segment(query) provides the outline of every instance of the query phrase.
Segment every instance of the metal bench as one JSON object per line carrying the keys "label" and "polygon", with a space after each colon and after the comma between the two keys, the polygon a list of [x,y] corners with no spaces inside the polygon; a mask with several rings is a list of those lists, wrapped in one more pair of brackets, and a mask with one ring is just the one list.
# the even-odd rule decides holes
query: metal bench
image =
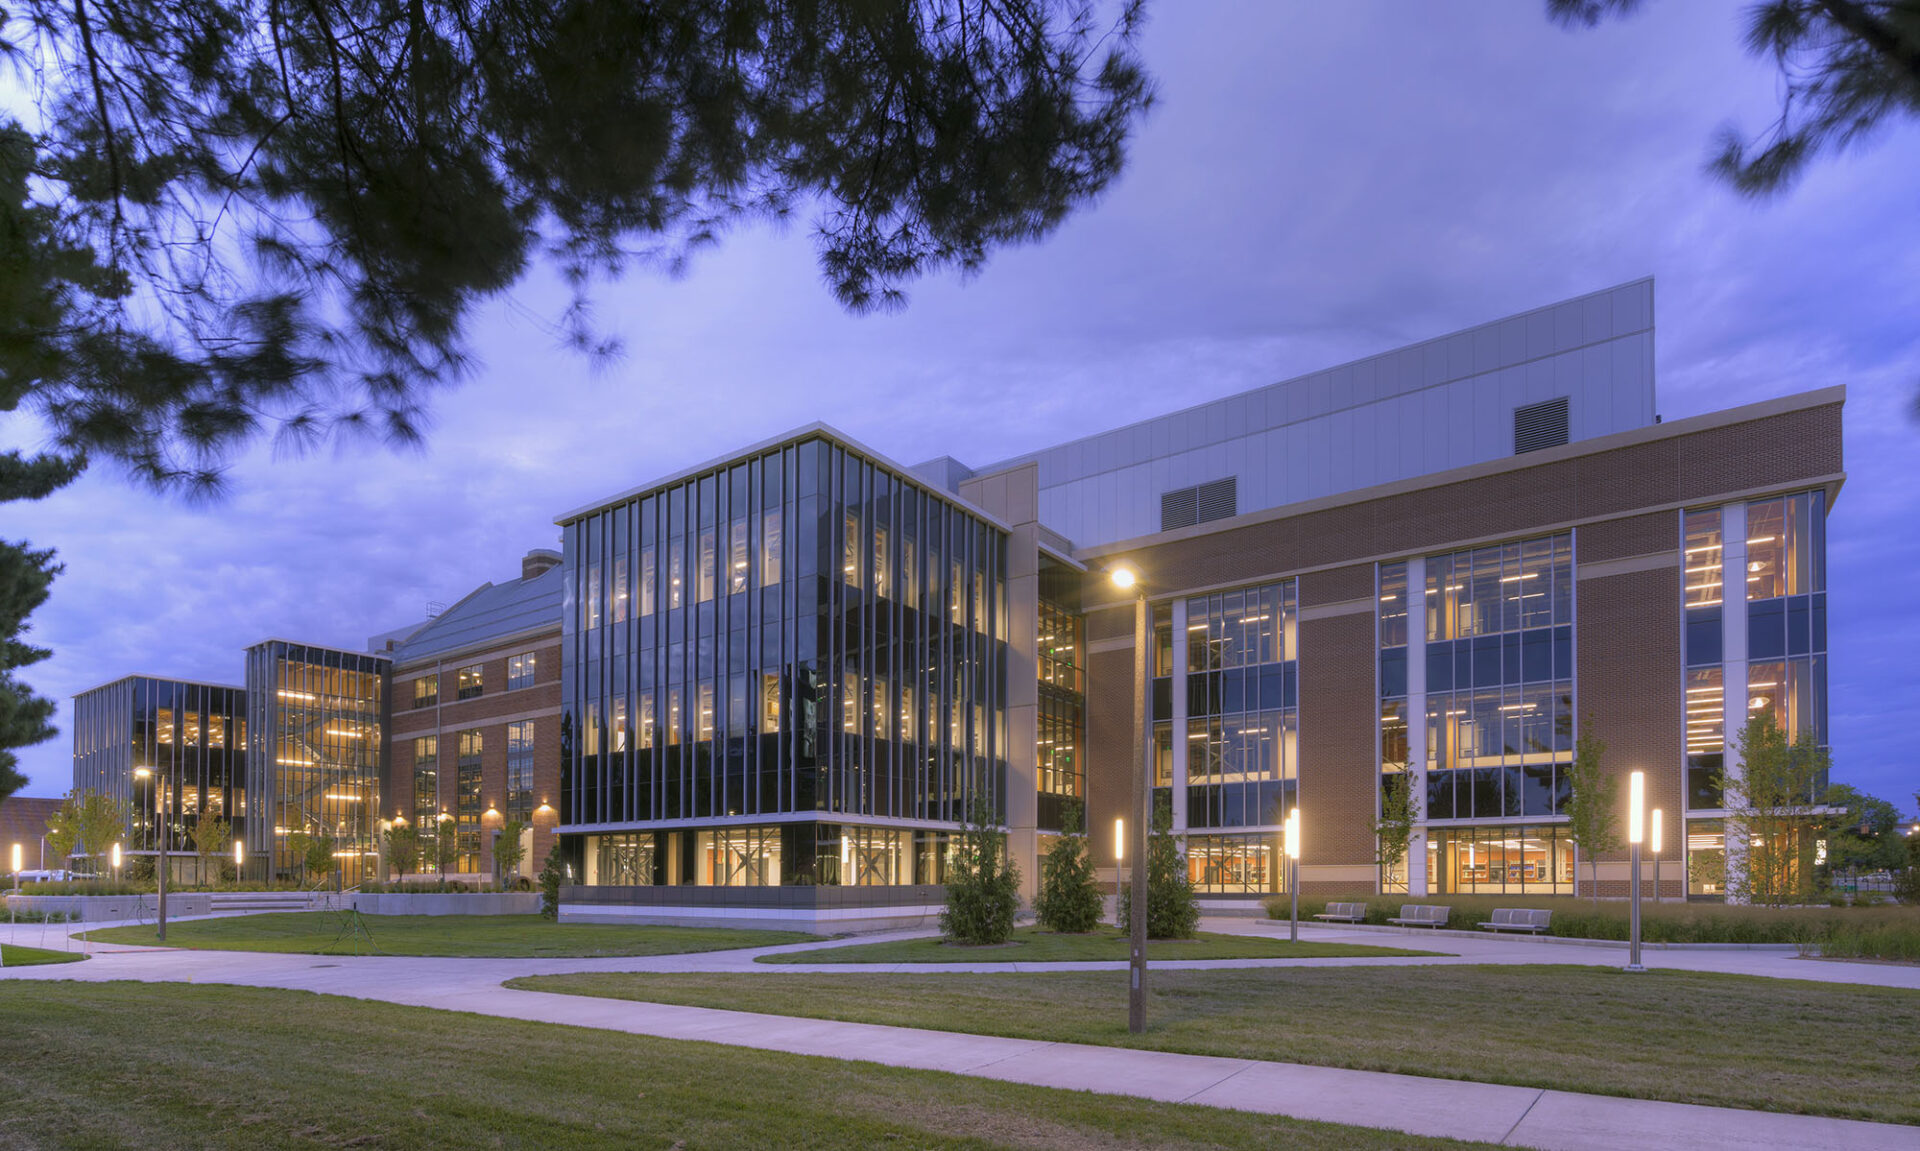
{"label": "metal bench", "polygon": [[1400,917],[1388,919],[1389,924],[1437,928],[1445,926],[1450,916],[1450,907],[1442,905],[1402,905]]}
{"label": "metal bench", "polygon": [[1364,903],[1349,903],[1334,902],[1327,904],[1325,912],[1314,916],[1318,920],[1352,923],[1362,923],[1365,917],[1368,906]]}
{"label": "metal bench", "polygon": [[1548,910],[1528,909],[1494,909],[1491,922],[1481,922],[1479,927],[1492,931],[1519,931],[1538,934],[1548,931],[1552,911]]}

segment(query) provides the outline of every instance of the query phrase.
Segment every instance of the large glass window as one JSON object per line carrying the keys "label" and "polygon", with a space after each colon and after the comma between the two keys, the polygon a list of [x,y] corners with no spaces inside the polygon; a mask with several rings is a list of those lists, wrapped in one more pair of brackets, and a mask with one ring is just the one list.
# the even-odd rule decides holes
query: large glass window
{"label": "large glass window", "polygon": [[466,700],[482,695],[483,682],[482,665],[476,664],[460,668],[457,673],[457,699]]}
{"label": "large glass window", "polygon": [[1534,895],[1572,894],[1573,886],[1574,849],[1565,827],[1532,825],[1440,828],[1430,831],[1430,890],[1436,894],[1497,894]]}
{"label": "large glass window", "polygon": [[536,653],[529,652],[509,657],[507,685],[508,690],[516,690],[534,686],[536,681]]}
{"label": "large glass window", "polygon": [[480,834],[482,807],[482,733],[478,730],[468,730],[457,733],[458,748],[455,815],[460,871],[479,871]]}
{"label": "large glass window", "polygon": [[414,767],[413,772],[414,814],[415,824],[422,836],[431,837],[437,826],[437,817],[442,807],[438,789],[438,736],[425,736],[414,739]]}
{"label": "large glass window", "polygon": [[1686,606],[1690,608],[1719,606],[1722,600],[1723,578],[1722,514],[1719,508],[1687,512],[1685,521],[1684,580]]}
{"label": "large glass window", "polygon": [[1187,825],[1192,828],[1280,825],[1296,799],[1298,764],[1296,629],[1295,585],[1289,581],[1187,600]]}
{"label": "large glass window", "polygon": [[[1425,558],[1425,703],[1427,775],[1424,817],[1438,821],[1559,815],[1572,789],[1567,773],[1574,738],[1571,536],[1558,535]],[[1408,717],[1387,705],[1407,692],[1404,648],[1381,651],[1382,770],[1391,770],[1388,752]],[[1402,574],[1399,564],[1381,568],[1382,643],[1398,634],[1386,618]]]}
{"label": "large glass window", "polygon": [[1265,894],[1285,891],[1280,841],[1278,835],[1194,835],[1187,838],[1186,860],[1190,880],[1197,892],[1231,894]]}
{"label": "large glass window", "polygon": [[425,675],[414,680],[412,693],[413,707],[417,709],[436,705],[438,701],[438,675]]}
{"label": "large glass window", "polygon": [[507,731],[507,792],[505,818],[511,820],[530,821],[533,812],[535,721],[528,720],[509,724]]}

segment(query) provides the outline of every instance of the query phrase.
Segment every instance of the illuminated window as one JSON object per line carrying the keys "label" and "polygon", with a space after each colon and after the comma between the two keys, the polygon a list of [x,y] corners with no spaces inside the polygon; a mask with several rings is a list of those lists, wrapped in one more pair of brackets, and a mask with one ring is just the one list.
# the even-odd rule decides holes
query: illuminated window
{"label": "illuminated window", "polygon": [[457,687],[456,698],[461,701],[481,696],[483,686],[482,665],[475,664],[460,668],[457,673]]}
{"label": "illuminated window", "polygon": [[782,580],[782,525],[781,512],[777,509],[763,513],[761,521],[760,562],[760,582],[763,587],[777,586]]}
{"label": "illuminated window", "polygon": [[1722,603],[1723,560],[1722,518],[1720,508],[1685,513],[1684,569],[1685,603],[1688,608],[1718,606]]}
{"label": "illuminated window", "polygon": [[533,807],[535,727],[534,721],[522,721],[507,725],[507,795],[505,818],[525,822],[531,819]]}
{"label": "illuminated window", "polygon": [[432,707],[438,703],[438,684],[437,675],[426,675],[415,680],[413,684],[413,708]]}
{"label": "illuminated window", "polygon": [[614,561],[614,571],[610,623],[621,623],[627,620],[630,594],[627,556],[617,556]]}
{"label": "illuminated window", "polygon": [[736,518],[731,523],[729,537],[728,594],[738,594],[747,590],[749,581],[747,522],[746,518]]}
{"label": "illuminated window", "polygon": [[536,679],[536,653],[529,652],[509,657],[508,665],[508,676],[507,685],[509,691],[534,686]]}
{"label": "illuminated window", "polygon": [[713,528],[702,531],[699,537],[697,601],[703,603],[712,600],[716,593],[716,538]]}

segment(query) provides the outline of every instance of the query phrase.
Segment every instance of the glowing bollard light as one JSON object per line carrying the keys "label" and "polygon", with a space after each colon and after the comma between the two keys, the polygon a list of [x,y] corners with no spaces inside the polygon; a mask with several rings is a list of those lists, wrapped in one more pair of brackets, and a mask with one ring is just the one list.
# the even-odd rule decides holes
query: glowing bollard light
{"label": "glowing bollard light", "polygon": [[1633,771],[1629,778],[1628,838],[1630,847],[1630,956],[1625,971],[1640,972],[1646,970],[1642,963],[1641,950],[1641,850],[1645,834],[1645,798],[1644,771]]}

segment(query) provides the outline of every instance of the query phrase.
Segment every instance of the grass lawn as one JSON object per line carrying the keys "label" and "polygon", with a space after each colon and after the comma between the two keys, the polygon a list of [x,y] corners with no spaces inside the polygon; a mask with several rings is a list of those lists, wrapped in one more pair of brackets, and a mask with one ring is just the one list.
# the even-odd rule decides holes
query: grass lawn
{"label": "grass lawn", "polygon": [[7,944],[0,946],[0,967],[14,967],[76,962],[86,958],[81,952],[66,952]]}
{"label": "grass lawn", "polygon": [[[944,963],[1098,961],[1125,961],[1129,955],[1129,938],[1108,927],[1083,935],[1061,935],[1026,926],[1015,931],[1012,944],[984,947],[952,945],[935,938],[848,946],[761,957],[758,962],[782,964],[862,963]],[[1296,943],[1264,937],[1201,933],[1195,940],[1149,942],[1149,961],[1263,958],[1300,958],[1433,955],[1438,953],[1359,945]]]}
{"label": "grass lawn", "polygon": [[1299,968],[1149,973],[1149,1031],[1138,1038],[1127,1033],[1125,977],[1115,972],[1000,975],[905,974],[575,975],[516,979],[509,987],[936,1029],[1316,1064],[1714,1105],[1920,1123],[1920,992],[1762,978],[1658,971],[1636,974],[1585,966],[1475,966]]}
{"label": "grass lawn", "polygon": [[1441,1148],[1466,1144],[1258,1115],[994,1082],[949,1075],[266,989],[130,983],[0,983],[0,1145],[25,1148],[156,1147],[599,1148],[1078,1148]]}
{"label": "grass lawn", "polygon": [[[379,952],[402,956],[525,958],[635,956],[748,948],[816,940],[822,937],[796,932],[671,927],[555,923],[533,915],[471,916],[363,916],[363,920]],[[365,953],[368,949],[365,937],[341,937],[342,917],[330,912],[272,913],[170,923],[165,947],[299,953]],[[89,937],[98,942],[159,945],[154,926],[130,926],[93,931]]]}

